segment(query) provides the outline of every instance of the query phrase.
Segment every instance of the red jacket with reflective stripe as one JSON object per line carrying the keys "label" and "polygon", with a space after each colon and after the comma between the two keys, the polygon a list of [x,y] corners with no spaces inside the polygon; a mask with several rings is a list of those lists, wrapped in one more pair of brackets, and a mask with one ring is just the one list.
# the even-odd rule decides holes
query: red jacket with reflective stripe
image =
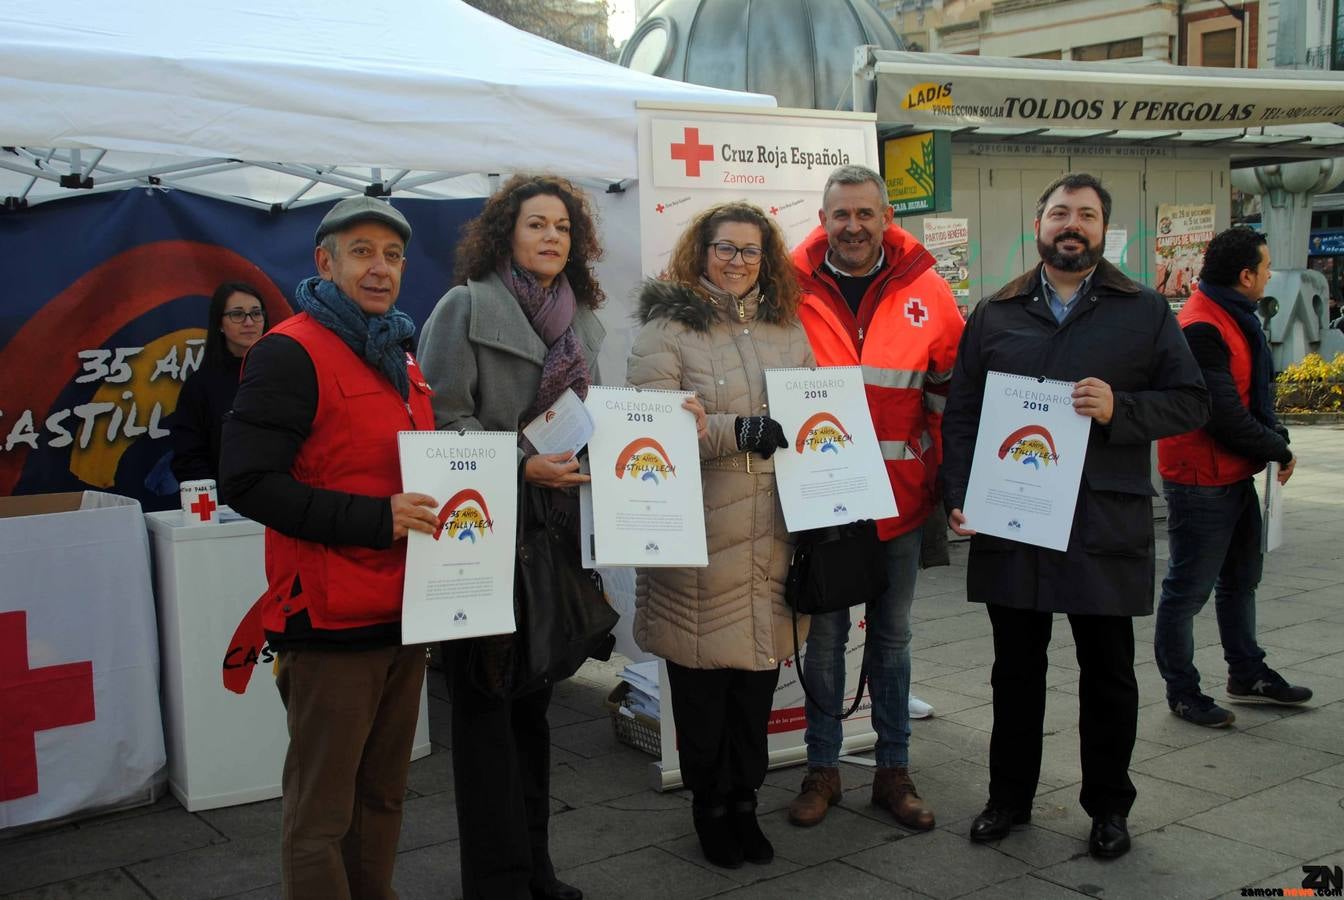
{"label": "red jacket with reflective stripe", "polygon": [[[1193,431],[1158,441],[1158,469],[1162,478],[1181,484],[1215,486],[1232,484],[1252,476],[1264,469],[1265,463],[1231,452],[1210,435],[1205,426]],[[1228,350],[1230,371],[1242,405],[1249,407],[1252,372],[1251,350],[1244,333],[1229,313],[1197,288],[1178,314],[1178,321],[1182,328],[1197,323],[1208,323],[1216,328]]]}
{"label": "red jacket with reflective stripe", "polygon": [[[429,388],[409,353],[410,398],[406,403],[388,379],[355,355],[337,335],[302,313],[271,329],[298,342],[310,356],[316,374],[317,400],[311,431],[291,465],[291,476],[314,488],[383,498],[402,492],[397,433],[404,430],[434,430]],[[263,628],[283,634],[288,617],[306,609],[314,629],[343,629],[400,621],[406,546],[402,539],[383,549],[331,545],[290,537],[269,528],[265,532],[266,566],[270,597],[263,610]],[[296,596],[291,590],[297,575],[301,590]]]}
{"label": "red jacket with reflective stripe", "polygon": [[799,313],[819,366],[862,366],[868,402],[897,505],[898,517],[879,521],[879,535],[884,541],[921,527],[933,507],[938,463],[941,459],[941,419],[954,360],[964,323],[947,283],[933,269],[933,257],[911,234],[893,224],[883,234],[885,264],[863,298],[857,322],[833,277],[823,264],[829,243],[823,227],[816,228],[792,253],[804,297]]}

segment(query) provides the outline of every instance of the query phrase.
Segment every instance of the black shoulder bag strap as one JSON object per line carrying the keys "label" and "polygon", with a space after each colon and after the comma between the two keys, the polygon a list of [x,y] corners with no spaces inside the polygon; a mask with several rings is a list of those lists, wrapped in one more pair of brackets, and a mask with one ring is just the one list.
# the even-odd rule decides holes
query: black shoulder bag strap
{"label": "black shoulder bag strap", "polygon": [[799,681],[803,688],[807,701],[825,716],[842,721],[853,715],[862,703],[868,675],[866,661],[861,667],[854,701],[848,710],[839,714],[829,711],[812,695],[808,687],[803,666],[801,661],[797,621],[798,614],[796,609],[791,609],[794,644],[794,662]]}

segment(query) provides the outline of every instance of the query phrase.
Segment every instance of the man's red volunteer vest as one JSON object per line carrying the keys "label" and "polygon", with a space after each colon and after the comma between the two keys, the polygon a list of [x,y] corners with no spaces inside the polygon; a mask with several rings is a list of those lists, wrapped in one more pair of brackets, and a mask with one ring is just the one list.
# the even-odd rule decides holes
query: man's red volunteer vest
{"label": "man's red volunteer vest", "polygon": [[[1224,485],[1237,482],[1256,474],[1264,468],[1264,462],[1252,460],[1229,451],[1220,444],[1203,427],[1181,435],[1162,439],[1158,443],[1158,468],[1163,478],[1177,483],[1191,485]],[[1249,408],[1252,364],[1250,347],[1244,334],[1230,314],[1202,292],[1196,289],[1177,316],[1182,329],[1194,323],[1208,323],[1216,328],[1229,352],[1229,367],[1242,404]]]}
{"label": "man's red volunteer vest", "polygon": [[867,398],[899,514],[878,522],[879,537],[885,541],[920,527],[933,509],[937,469],[941,459],[941,421],[949,379],[964,323],[947,284],[932,268],[933,257],[907,232],[892,224],[883,235],[886,266],[869,288],[859,309],[863,336],[857,347],[850,312],[832,276],[822,268],[829,241],[819,226],[792,253],[804,295],[800,316],[819,366],[862,366]]}
{"label": "man's red volunteer vest", "polygon": [[[434,429],[429,387],[414,360],[407,353],[410,395],[406,403],[388,379],[355,355],[339,337],[306,314],[295,315],[271,330],[297,341],[311,357],[317,380],[317,404],[311,431],[289,470],[295,479],[314,488],[385,498],[402,491],[397,435],[398,431]],[[284,632],[287,618],[306,609],[314,629],[343,629],[399,621],[401,612],[406,546],[404,539],[385,549],[330,545],[289,537],[269,528],[265,532],[266,561],[269,595],[263,614],[263,626],[267,631]],[[300,584],[299,594],[292,591],[297,576]]]}

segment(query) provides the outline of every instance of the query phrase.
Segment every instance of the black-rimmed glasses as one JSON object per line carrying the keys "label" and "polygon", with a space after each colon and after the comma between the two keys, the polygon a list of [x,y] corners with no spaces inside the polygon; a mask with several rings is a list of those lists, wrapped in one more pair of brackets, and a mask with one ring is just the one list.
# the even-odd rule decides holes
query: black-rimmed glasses
{"label": "black-rimmed glasses", "polygon": [[224,312],[224,317],[235,324],[241,324],[246,319],[251,319],[258,322],[264,322],[265,316],[264,309],[258,308],[253,310],[247,311],[235,309]]}
{"label": "black-rimmed glasses", "polygon": [[730,242],[724,241],[710,242],[706,246],[712,248],[715,255],[721,261],[730,262],[740,254],[744,265],[754,265],[759,264],[763,256],[763,251],[760,247],[749,246],[740,248]]}

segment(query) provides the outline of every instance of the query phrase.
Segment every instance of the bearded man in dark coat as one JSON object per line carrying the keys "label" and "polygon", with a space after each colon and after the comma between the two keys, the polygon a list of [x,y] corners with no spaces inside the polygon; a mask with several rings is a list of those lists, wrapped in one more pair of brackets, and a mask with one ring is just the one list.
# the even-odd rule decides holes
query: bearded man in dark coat
{"label": "bearded man in dark coat", "polygon": [[[1055,613],[1068,615],[1079,665],[1080,745],[1083,776],[1080,803],[1093,821],[1088,850],[1101,859],[1119,857],[1131,847],[1126,820],[1137,793],[1128,773],[1137,725],[1138,690],[1134,672],[1133,616],[1152,614],[1155,564],[1150,464],[1152,440],[1198,428],[1209,416],[1209,399],[1200,371],[1163,296],[1130,280],[1101,256],[1112,198],[1094,176],[1073,172],[1050,185],[1038,200],[1034,229],[1041,263],[981,303],[969,319],[960,346],[943,424],[945,504],[954,533],[971,536],[967,598],[987,605],[993,628],[995,656],[991,679],[994,711],[988,804],[971,826],[970,839],[979,843],[1006,837],[1013,825],[1028,823],[1040,773],[1048,648]],[[975,533],[963,512],[987,373],[992,371],[1071,382],[1073,411],[1093,419],[1067,550],[1060,551]]]}

